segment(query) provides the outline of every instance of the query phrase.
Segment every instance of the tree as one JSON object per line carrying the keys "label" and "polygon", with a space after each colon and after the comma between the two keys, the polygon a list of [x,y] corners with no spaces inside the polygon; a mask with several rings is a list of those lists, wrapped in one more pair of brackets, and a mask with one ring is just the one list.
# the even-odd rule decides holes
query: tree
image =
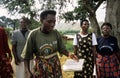
{"label": "tree", "polygon": [[[37,14],[40,10],[47,9],[53,9],[58,10],[59,13],[63,13],[65,7],[67,7],[67,5],[69,2],[72,6],[72,2],[75,0],[38,0],[39,2],[40,7],[36,9],[37,8],[32,9],[34,6],[35,0],[2,0],[2,2],[0,3],[4,4],[5,7],[9,9],[10,12],[14,14],[15,13],[21,13],[28,14],[30,17],[30,19],[33,19]],[[96,18],[96,13],[95,13],[98,8],[105,0],[78,0],[77,2],[78,4],[73,11],[65,12],[67,13],[63,14],[62,15],[61,17],[66,19],[66,21],[71,21],[78,20],[86,18],[89,18],[90,21],[92,26],[95,30],[93,31],[97,34],[95,35],[100,35],[100,31],[97,19]]]}
{"label": "tree", "polygon": [[78,6],[76,7],[75,8],[73,11],[68,12],[64,14],[63,15],[64,18],[71,21],[72,20],[77,20],[82,19],[89,18],[89,19],[91,23],[92,28],[95,29],[94,31],[98,37],[98,35],[102,35],[101,34],[98,22],[96,18],[96,11],[99,7],[105,0],[78,0]]}
{"label": "tree", "polygon": [[[13,29],[13,22],[15,21],[10,18],[6,18],[5,16],[1,16],[0,19],[0,23],[1,21],[0,25],[1,25],[5,27],[12,27]],[[17,26],[16,25],[16,27],[17,27]]]}
{"label": "tree", "polygon": [[[56,5],[60,5],[59,8],[62,9],[61,5],[62,6],[65,6],[65,2],[69,1],[68,2],[70,1],[68,0],[2,0],[0,1],[0,5],[1,5],[8,9],[10,13],[11,14],[15,14],[16,13],[21,14],[19,13],[26,14],[29,16],[30,16],[31,19],[36,16],[38,12],[44,9],[56,9],[59,7]],[[35,3],[36,1],[40,1],[36,4],[39,4],[39,8],[37,8],[35,7]]]}
{"label": "tree", "polygon": [[113,27],[112,31],[112,35],[116,36],[118,40],[119,45],[120,47],[120,7],[119,9],[120,5],[119,2],[120,4],[120,0],[107,0],[106,13],[105,21],[108,22],[110,22],[111,23]]}
{"label": "tree", "polygon": [[[13,15],[16,14],[20,14],[27,15],[32,23],[30,26],[30,29],[38,27],[38,25],[40,25],[38,21],[34,19],[37,15],[36,12],[37,12],[36,9],[31,9],[35,6],[33,6],[34,4],[34,0],[3,0],[0,2],[1,6],[2,4],[7,10],[8,8],[9,14]],[[17,21],[18,23],[18,20],[14,19],[12,23],[11,24],[13,25],[13,29],[15,29],[16,23],[18,25]],[[33,25],[36,27],[31,26]],[[34,20],[34,24],[33,22]]]}
{"label": "tree", "polygon": [[20,13],[27,14],[31,13],[32,9],[31,11],[31,6],[34,4],[34,0],[2,0],[0,3],[2,5],[7,9],[8,9],[11,14]]}

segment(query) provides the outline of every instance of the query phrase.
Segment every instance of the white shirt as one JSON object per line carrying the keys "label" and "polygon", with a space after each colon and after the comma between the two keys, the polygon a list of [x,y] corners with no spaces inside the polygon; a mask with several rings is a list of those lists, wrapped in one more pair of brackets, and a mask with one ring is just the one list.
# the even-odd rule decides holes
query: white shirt
{"label": "white shirt", "polygon": [[[97,45],[97,42],[96,37],[94,33],[92,33],[92,45]],[[77,40],[76,33],[73,40],[73,45],[77,45]],[[83,36],[80,32],[79,34],[80,34],[82,38],[88,36],[88,34],[84,35]]]}

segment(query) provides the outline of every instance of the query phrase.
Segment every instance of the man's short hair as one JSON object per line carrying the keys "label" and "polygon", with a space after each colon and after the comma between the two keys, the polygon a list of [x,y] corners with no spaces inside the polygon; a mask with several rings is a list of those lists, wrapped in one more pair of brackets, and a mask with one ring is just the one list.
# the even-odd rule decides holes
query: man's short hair
{"label": "man's short hair", "polygon": [[22,16],[20,20],[21,21],[19,22],[24,21],[28,24],[32,24],[31,23],[30,19],[26,18],[28,17]]}
{"label": "man's short hair", "polygon": [[40,18],[41,19],[45,19],[46,18],[48,14],[51,14],[55,16],[56,15],[56,11],[52,10],[46,10],[42,12],[41,11]]}

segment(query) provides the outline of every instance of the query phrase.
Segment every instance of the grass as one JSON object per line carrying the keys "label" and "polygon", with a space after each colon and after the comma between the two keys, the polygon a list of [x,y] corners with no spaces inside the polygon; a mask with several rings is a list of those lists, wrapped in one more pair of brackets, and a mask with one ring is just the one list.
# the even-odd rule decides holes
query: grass
{"label": "grass", "polygon": [[68,51],[73,52],[73,44],[72,46],[73,42],[72,40],[67,40],[66,44],[65,44]]}

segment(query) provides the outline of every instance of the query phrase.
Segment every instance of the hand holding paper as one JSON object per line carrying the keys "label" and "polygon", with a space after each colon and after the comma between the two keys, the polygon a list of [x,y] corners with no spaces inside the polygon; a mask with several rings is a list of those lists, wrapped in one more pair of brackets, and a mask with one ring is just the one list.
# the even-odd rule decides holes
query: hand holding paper
{"label": "hand holding paper", "polygon": [[79,59],[79,61],[77,62],[71,59],[67,59],[64,65],[63,66],[63,70],[66,71],[81,71],[83,67],[84,59]]}
{"label": "hand holding paper", "polygon": [[68,57],[78,62],[79,61],[78,57],[74,54],[70,54],[70,52]]}

